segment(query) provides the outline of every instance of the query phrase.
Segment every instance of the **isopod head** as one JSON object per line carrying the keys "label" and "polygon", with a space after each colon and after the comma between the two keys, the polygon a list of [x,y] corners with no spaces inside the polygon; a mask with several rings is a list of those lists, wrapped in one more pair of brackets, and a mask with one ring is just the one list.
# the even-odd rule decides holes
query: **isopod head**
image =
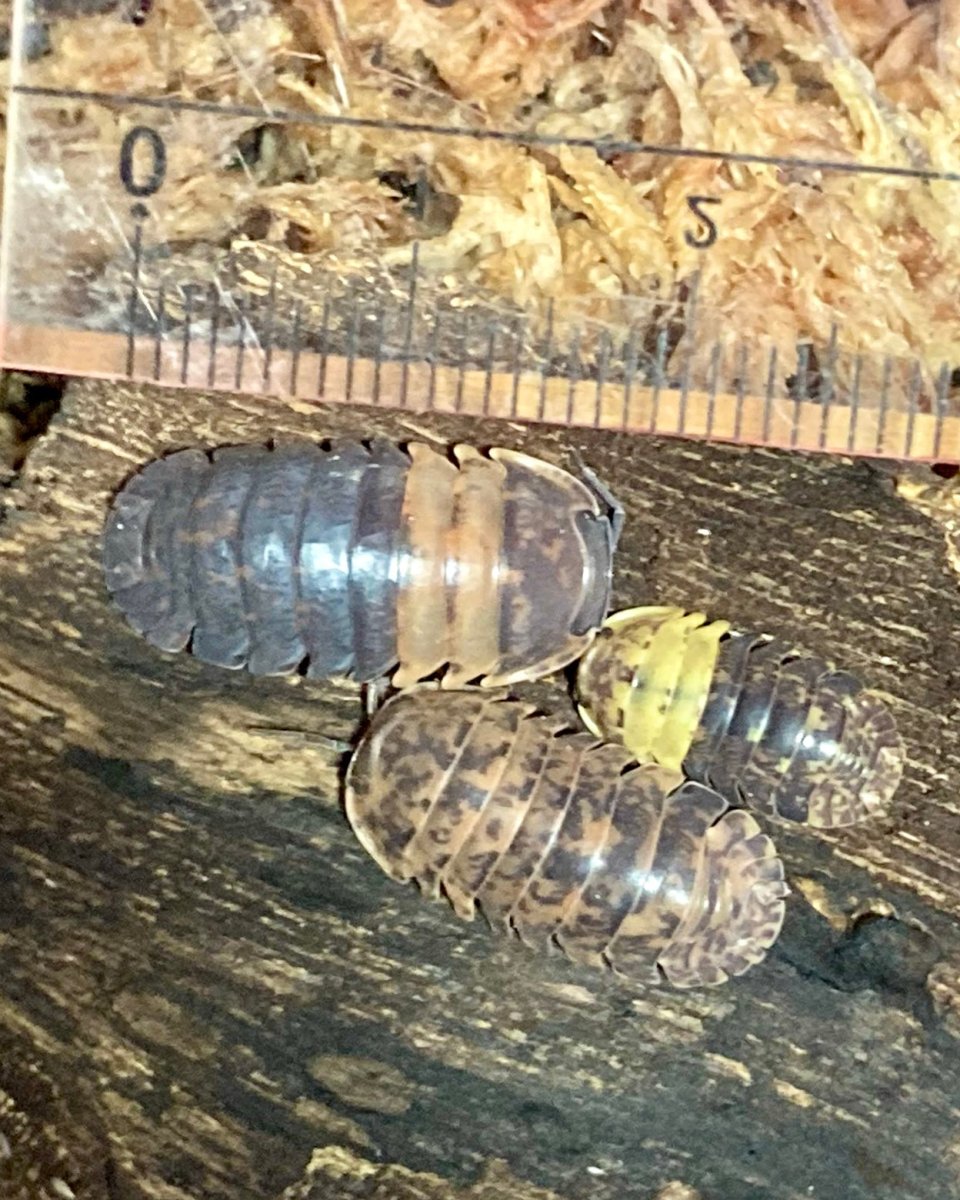
{"label": "isopod head", "polygon": [[884,812],[902,776],[904,752],[893,716],[882,700],[850,675],[775,638],[732,632],[727,621],[708,622],[704,614],[667,607],[646,607],[613,614],[579,664],[576,688],[582,719],[598,735],[619,740],[639,759],[682,769],[685,774],[710,785],[735,804],[742,803],[779,818],[820,827],[846,826]]}

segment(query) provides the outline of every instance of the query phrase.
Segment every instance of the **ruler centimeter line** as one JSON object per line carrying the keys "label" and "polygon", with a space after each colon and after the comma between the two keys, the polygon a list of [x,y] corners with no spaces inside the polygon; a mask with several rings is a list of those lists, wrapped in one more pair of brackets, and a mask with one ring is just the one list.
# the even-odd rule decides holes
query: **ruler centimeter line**
{"label": "ruler centimeter line", "polygon": [[[371,304],[356,278],[332,279],[319,317],[295,287],[280,285],[275,262],[264,296],[183,275],[152,286],[144,277],[144,229],[153,205],[161,206],[167,148],[156,128],[140,124],[129,131],[131,159],[119,169],[133,220],[124,320],[90,328],[50,313],[18,315],[10,258],[17,233],[15,222],[5,235],[0,360],[6,365],[70,375],[150,381],[167,386],[279,395],[309,402],[332,401],[773,446],[782,448],[960,463],[960,409],[951,395],[959,372],[946,362],[933,374],[918,361],[840,350],[837,322],[825,347],[802,341],[790,355],[756,338],[721,338],[707,330],[699,342],[699,271],[673,299],[656,302],[681,327],[686,349],[676,365],[677,337],[666,324],[651,337],[649,314],[641,338],[638,320],[604,327],[575,320],[562,336],[555,327],[553,299],[539,315],[498,310],[464,291],[446,306],[421,294],[420,240],[412,241],[410,268],[393,277]],[[406,120],[303,112],[254,105],[29,85],[16,72],[11,91],[11,140],[7,171],[7,211],[14,214],[35,104],[50,100],[167,113],[172,121],[183,112],[272,124],[360,128],[432,138],[500,142],[526,147],[591,149],[599,155],[635,154],[909,180],[919,184],[960,183],[960,173],[894,164],[701,149],[621,139],[557,135]],[[686,197],[697,231],[684,233],[688,245],[706,251],[716,240],[717,228],[705,207],[719,202],[714,196]],[[137,136],[148,141],[154,172],[136,182],[131,164]],[[413,214],[423,216],[423,175],[416,180]]]}

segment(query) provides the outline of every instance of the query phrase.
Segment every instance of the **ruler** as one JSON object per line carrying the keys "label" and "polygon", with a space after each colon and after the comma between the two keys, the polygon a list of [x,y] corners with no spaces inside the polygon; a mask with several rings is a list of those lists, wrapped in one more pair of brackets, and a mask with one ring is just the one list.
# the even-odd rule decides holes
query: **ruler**
{"label": "ruler", "polygon": [[[251,233],[224,246],[172,247],[162,237],[176,174],[180,204],[192,170],[198,179],[222,163],[223,148],[288,128],[375,129],[422,148],[456,140],[467,146],[494,141],[549,155],[562,149],[597,152],[603,159],[650,154],[664,161],[690,158],[832,176],[875,176],[897,187],[955,186],[960,207],[960,174],[888,164],[702,150],[621,140],[556,136],[467,122],[452,126],[407,119],[402,111],[377,118],[172,95],[92,89],[83,70],[72,79],[67,56],[50,83],[50,55],[37,52],[46,19],[69,6],[66,0],[17,0],[14,17],[0,301],[0,355],[5,366],[57,374],[146,381],[161,385],[330,401],[836,453],[950,463],[960,462],[960,364],[883,355],[839,319],[826,339],[788,346],[732,328],[705,302],[696,268],[669,294],[605,298],[559,308],[547,298],[525,306],[451,278],[431,262],[429,238],[413,239],[405,262],[386,255],[319,268]],[[717,197],[691,195],[686,244],[706,256],[722,235],[713,213]],[[128,40],[152,19],[149,0],[106,2],[97,11],[113,18]],[[428,221],[429,188],[423,176],[395,183],[414,226]],[[217,0],[209,0],[208,21],[218,21]]]}

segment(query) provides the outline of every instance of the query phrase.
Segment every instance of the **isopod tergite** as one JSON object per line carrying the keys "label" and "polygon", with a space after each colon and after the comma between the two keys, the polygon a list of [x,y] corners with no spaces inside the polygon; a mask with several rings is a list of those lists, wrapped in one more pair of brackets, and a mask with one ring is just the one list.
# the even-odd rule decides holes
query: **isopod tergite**
{"label": "isopod tergite", "polygon": [[302,669],[311,677],[347,676],[367,682],[395,670],[393,685],[403,688],[444,668],[443,685],[451,689],[478,678],[486,687],[535,677],[566,666],[586,648],[606,614],[620,511],[594,481],[585,482],[557,466],[511,450],[455,446],[452,458],[419,443],[405,448],[380,440],[369,443],[247,445],[177,452],[148,464],[118,492],[104,531],[103,558],[107,586],[132,627],[166,652],[187,649],[204,662],[270,676]]}
{"label": "isopod tergite", "polygon": [[346,814],[362,845],[388,875],[399,881],[414,880],[433,899],[443,891],[460,917],[470,920],[478,907],[493,927],[517,933],[524,943],[539,949],[559,946],[569,958],[646,982],[666,980],[679,987],[719,983],[760,961],[781,930],[786,892],[782,862],[750,813],[732,809],[715,791],[656,764],[637,765],[622,746],[601,743],[591,734],[569,732],[557,719],[536,714],[530,705],[476,690],[454,693],[421,687],[394,697],[379,710],[350,762],[346,782]]}
{"label": "isopod tergite", "polygon": [[712,787],[734,803],[743,803],[775,817],[825,828],[849,825],[883,812],[900,783],[904,754],[893,716],[884,703],[853,676],[776,638],[731,632],[728,621],[707,622],[705,615],[667,606],[631,609],[611,616],[578,667],[577,694],[583,720],[595,734],[620,740],[637,759],[682,769],[687,776]]}

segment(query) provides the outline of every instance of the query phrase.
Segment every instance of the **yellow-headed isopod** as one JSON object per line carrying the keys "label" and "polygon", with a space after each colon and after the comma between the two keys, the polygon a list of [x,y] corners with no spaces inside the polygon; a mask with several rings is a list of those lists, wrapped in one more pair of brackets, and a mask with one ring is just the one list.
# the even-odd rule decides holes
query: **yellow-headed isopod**
{"label": "yellow-headed isopod", "polygon": [[638,760],[682,770],[688,777],[711,786],[732,803],[742,803],[773,816],[818,827],[846,826],[883,812],[891,799],[902,776],[904,752],[894,719],[886,704],[853,676],[774,637],[732,632],[727,621],[708,621],[704,614],[673,607],[644,607],[613,614],[579,664],[576,689],[582,718],[596,735],[621,741]]}

